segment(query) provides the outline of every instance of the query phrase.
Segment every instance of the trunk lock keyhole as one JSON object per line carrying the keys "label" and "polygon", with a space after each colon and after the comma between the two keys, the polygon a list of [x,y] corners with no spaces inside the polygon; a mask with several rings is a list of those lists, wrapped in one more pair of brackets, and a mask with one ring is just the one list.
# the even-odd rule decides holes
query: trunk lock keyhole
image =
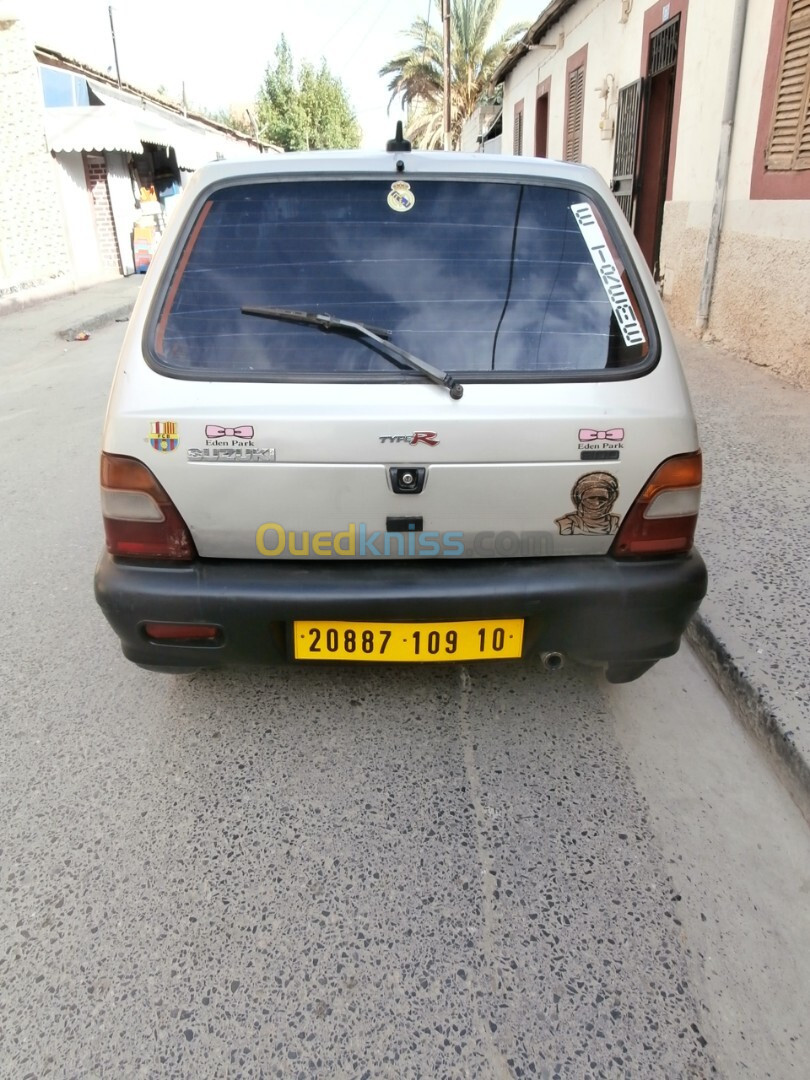
{"label": "trunk lock keyhole", "polygon": [[393,492],[400,494],[413,494],[420,493],[423,489],[425,481],[426,471],[425,467],[392,467],[389,471]]}

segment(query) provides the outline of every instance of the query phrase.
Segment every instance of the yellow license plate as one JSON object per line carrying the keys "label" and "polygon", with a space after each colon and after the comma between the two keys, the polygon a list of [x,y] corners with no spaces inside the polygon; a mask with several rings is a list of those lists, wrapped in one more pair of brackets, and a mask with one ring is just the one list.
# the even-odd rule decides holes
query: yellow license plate
{"label": "yellow license plate", "polygon": [[295,621],[294,626],[295,658],[301,660],[379,661],[386,662],[444,662],[517,658],[522,654],[523,619],[429,623],[369,623],[326,621]]}

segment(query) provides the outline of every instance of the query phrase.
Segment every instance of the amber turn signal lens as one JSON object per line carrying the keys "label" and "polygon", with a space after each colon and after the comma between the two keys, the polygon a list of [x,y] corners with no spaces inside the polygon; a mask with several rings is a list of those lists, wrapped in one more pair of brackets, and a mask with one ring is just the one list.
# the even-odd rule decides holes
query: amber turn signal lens
{"label": "amber turn signal lens", "polygon": [[702,453],[698,451],[692,454],[681,455],[667,459],[656,471],[650,479],[639,497],[647,503],[651,502],[660,491],[683,488],[699,488],[702,483]]}
{"label": "amber turn signal lens", "polygon": [[699,506],[702,477],[702,456],[700,450],[690,454],[675,456],[664,461],[651,476],[625,516],[610,552],[615,557],[682,554],[692,549]]}

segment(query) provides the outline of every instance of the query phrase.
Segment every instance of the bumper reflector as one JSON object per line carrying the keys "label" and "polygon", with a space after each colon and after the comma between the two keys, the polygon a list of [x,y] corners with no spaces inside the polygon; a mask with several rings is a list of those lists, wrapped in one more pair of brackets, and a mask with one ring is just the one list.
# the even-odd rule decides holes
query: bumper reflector
{"label": "bumper reflector", "polygon": [[210,625],[187,624],[151,623],[145,623],[143,627],[146,635],[150,640],[177,643],[184,641],[216,641],[221,633],[218,627]]}

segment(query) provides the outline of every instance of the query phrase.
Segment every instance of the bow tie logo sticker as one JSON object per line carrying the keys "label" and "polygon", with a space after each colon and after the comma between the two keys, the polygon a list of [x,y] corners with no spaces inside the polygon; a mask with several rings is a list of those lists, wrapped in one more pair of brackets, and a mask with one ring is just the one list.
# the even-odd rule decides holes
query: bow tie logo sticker
{"label": "bow tie logo sticker", "polygon": [[237,426],[232,428],[215,425],[207,425],[205,429],[206,438],[214,439],[225,437],[233,437],[243,439],[251,439],[254,435],[254,427],[250,425]]}
{"label": "bow tie logo sticker", "polygon": [[579,442],[604,441],[619,442],[624,440],[625,433],[623,428],[614,428],[603,430],[585,428],[579,430]]}

